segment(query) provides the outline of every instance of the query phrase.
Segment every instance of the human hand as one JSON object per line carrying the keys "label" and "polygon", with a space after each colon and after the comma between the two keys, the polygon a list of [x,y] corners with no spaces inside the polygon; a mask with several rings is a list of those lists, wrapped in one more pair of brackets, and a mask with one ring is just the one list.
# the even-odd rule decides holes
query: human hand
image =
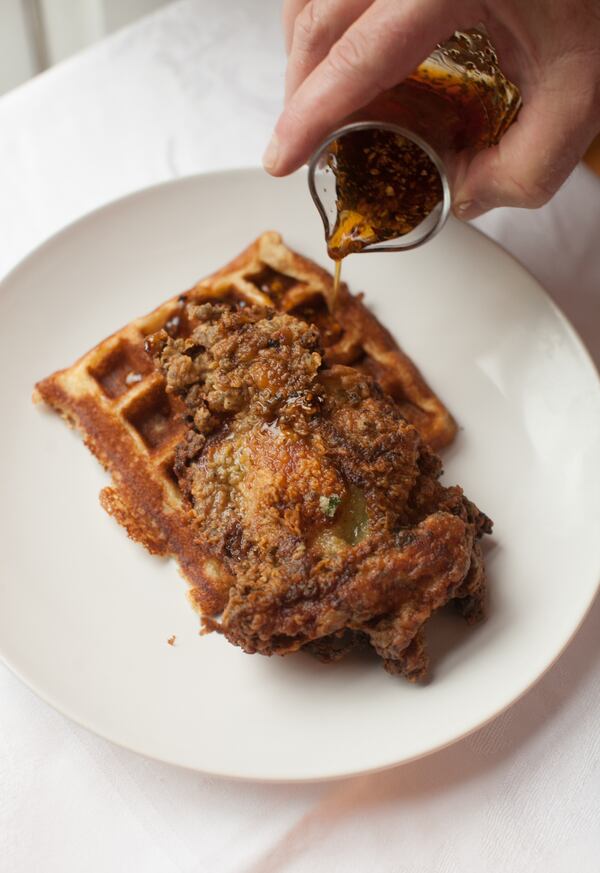
{"label": "human hand", "polygon": [[283,18],[288,58],[285,105],[264,158],[265,168],[275,176],[287,175],[307,160],[315,148],[342,120],[409,75],[428,56],[433,48],[456,30],[465,30],[483,23],[498,53],[503,72],[520,88],[524,105],[517,119],[498,145],[477,154],[454,183],[454,210],[461,218],[472,218],[496,206],[538,207],[547,202],[569,175],[600,128],[600,0],[404,0],[285,0]]}

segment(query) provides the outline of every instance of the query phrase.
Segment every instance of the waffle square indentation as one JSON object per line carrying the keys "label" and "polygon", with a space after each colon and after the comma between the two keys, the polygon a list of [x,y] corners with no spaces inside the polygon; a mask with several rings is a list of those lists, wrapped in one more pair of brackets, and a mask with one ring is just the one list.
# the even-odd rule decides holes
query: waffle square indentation
{"label": "waffle square indentation", "polygon": [[147,392],[135,398],[124,412],[125,417],[140,435],[147,447],[152,451],[156,451],[183,431],[184,427],[167,394],[162,381],[151,386]]}
{"label": "waffle square indentation", "polygon": [[100,386],[105,395],[112,399],[117,399],[143,380],[154,369],[153,364],[141,346],[138,347],[128,342],[122,341],[97,365],[89,368],[89,372]]}
{"label": "waffle square indentation", "polygon": [[281,273],[266,265],[260,272],[253,275],[248,275],[247,279],[253,284],[262,292],[274,299],[283,296],[289,289],[302,283],[298,279]]}

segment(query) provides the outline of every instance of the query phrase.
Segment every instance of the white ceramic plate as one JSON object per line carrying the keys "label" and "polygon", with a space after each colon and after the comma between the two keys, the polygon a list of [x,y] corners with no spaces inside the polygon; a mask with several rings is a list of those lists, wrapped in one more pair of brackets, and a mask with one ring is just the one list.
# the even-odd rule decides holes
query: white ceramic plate
{"label": "white ceramic plate", "polygon": [[54,415],[30,404],[33,381],[72,361],[107,334],[224,263],[264,229],[278,228],[293,247],[326,264],[322,231],[303,176],[274,181],[258,170],[228,172],[180,180],[130,196],[86,217],[40,247],[0,287],[0,386],[4,419],[0,428],[0,651],[13,670],[46,701],[100,735],[149,756],[215,774],[267,780],[302,780],[342,776],[393,765],[436,750],[482,725],[522,694],[557,657],[580,623],[596,591],[600,567],[600,394],[597,376],[575,333],[533,279],[501,249],[468,227],[452,221],[438,238],[417,252],[352,256],[343,268],[353,290],[361,290],[455,414],[463,429],[445,458],[447,483],[457,482],[495,520],[495,533],[487,554],[491,593],[489,620],[472,630],[454,615],[436,619],[429,633],[435,673],[428,687],[414,687],[385,673],[376,659],[355,658],[327,667],[302,654],[282,659],[246,655],[216,635],[201,637],[174,564],[147,556],[100,508],[97,496],[107,477],[77,437]]}

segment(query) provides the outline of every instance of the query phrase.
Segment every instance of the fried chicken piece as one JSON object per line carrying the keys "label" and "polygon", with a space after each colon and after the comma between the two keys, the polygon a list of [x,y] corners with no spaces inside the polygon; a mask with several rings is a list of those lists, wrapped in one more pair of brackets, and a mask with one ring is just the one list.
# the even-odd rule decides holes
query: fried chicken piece
{"label": "fried chicken piece", "polygon": [[422,627],[434,610],[459,597],[469,618],[481,612],[484,578],[478,539],[491,525],[458,488],[440,485],[441,463],[401,415],[396,405],[369,376],[347,366],[324,366],[317,328],[293,317],[258,308],[232,310],[222,305],[205,304],[188,308],[195,329],[187,339],[172,339],[163,331],[151,338],[150,349],[166,375],[167,389],[184,398],[188,431],[177,452],[175,473],[193,511],[199,541],[227,578],[218,612],[203,615],[204,629],[217,631],[249,653],[288,654],[308,645],[320,658],[335,659],[366,639],[390,671],[414,680],[425,677],[428,663]]}

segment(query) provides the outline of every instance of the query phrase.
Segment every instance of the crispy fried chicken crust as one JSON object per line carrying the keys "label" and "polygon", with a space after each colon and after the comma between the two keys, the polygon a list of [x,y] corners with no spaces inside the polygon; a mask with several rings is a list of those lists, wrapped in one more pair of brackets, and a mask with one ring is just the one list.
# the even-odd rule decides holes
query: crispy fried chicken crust
{"label": "crispy fried chicken crust", "polygon": [[187,315],[194,327],[188,338],[173,338],[163,330],[148,339],[147,347],[166,377],[167,391],[184,401],[187,431],[177,450],[174,471],[183,492],[190,501],[197,538],[225,581],[211,614],[203,613],[204,629],[217,631],[248,652],[287,654],[307,646],[323,659],[335,660],[356,644],[368,642],[390,671],[416,681],[425,677],[428,665],[423,626],[434,610],[455,599],[468,619],[481,617],[485,581],[478,538],[491,527],[488,519],[455,488],[440,485],[441,462],[401,414],[397,405],[368,374],[340,364],[326,365],[318,329],[297,318],[258,305],[236,310],[221,304],[189,305]]}

